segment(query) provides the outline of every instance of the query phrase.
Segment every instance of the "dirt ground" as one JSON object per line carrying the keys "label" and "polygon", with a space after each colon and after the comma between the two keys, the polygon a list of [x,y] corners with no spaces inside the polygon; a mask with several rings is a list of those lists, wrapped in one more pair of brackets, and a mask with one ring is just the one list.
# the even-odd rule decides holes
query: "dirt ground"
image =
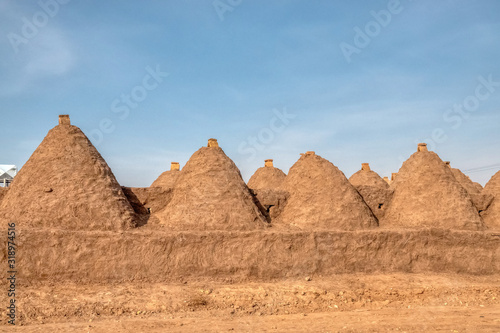
{"label": "dirt ground", "polygon": [[171,284],[146,284],[124,283],[108,285],[82,285],[76,284],[50,285],[46,283],[27,287],[19,286],[19,322],[15,330],[5,324],[6,320],[4,312],[0,332],[195,332],[366,332],[427,332],[431,331],[452,332],[500,332],[500,276],[429,275],[419,274],[366,275],[360,274],[350,274],[317,279],[313,276],[299,279],[259,283],[234,284],[205,281]]}
{"label": "dirt ground", "polygon": [[487,308],[459,308],[429,307],[397,311],[389,309],[373,310],[361,310],[333,313],[316,313],[305,315],[281,315],[261,317],[248,316],[240,317],[208,317],[165,319],[157,316],[148,318],[130,319],[106,319],[90,322],[79,322],[59,324],[34,325],[20,328],[14,331],[25,332],[112,332],[116,333],[127,332],[271,332],[498,332],[500,323],[500,313],[498,306]]}

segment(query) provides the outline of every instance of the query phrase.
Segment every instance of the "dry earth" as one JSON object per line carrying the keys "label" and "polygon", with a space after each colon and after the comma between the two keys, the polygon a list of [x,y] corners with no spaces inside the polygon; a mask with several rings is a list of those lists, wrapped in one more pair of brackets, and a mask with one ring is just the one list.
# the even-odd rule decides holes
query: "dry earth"
{"label": "dry earth", "polygon": [[[46,283],[27,287],[20,286],[19,309],[20,321],[16,331],[27,332],[220,332],[228,331],[245,332],[375,332],[379,331],[412,332],[432,331],[451,332],[498,332],[500,325],[500,278],[489,276],[433,275],[407,274],[377,275],[353,274],[335,276],[319,280],[314,277],[265,283],[225,284],[207,281],[173,284],[150,284],[128,283],[101,285],[85,285],[73,284],[51,285]],[[0,332],[10,332],[10,326],[0,326]]]}

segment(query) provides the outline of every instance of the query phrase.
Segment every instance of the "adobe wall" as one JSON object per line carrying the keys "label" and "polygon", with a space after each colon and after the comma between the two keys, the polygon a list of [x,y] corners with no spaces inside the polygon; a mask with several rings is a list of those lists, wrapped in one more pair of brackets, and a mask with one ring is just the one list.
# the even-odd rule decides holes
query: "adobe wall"
{"label": "adobe wall", "polygon": [[[172,232],[145,229],[118,233],[101,231],[92,232],[53,230],[18,230],[17,266],[20,284],[30,284],[45,281],[69,281],[79,283],[111,283],[127,281],[171,282],[202,280],[263,281],[295,277],[320,276],[349,273],[392,273],[397,272],[420,273],[449,273],[483,275],[500,274],[500,237],[494,236],[492,232],[450,231],[437,229],[380,231],[330,232],[279,232],[269,231],[241,232]],[[6,252],[3,248],[1,261],[5,262]]]}

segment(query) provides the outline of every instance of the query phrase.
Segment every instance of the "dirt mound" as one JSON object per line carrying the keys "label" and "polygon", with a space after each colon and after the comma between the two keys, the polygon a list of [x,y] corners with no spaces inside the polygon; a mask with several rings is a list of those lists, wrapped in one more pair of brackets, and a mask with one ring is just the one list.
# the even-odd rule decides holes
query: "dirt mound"
{"label": "dirt mound", "polygon": [[171,165],[171,169],[162,173],[151,185],[151,187],[173,188],[180,174],[180,166],[178,162],[172,162]]}
{"label": "dirt mound", "polygon": [[69,124],[69,117],[60,117],[60,124],[49,131],[47,135],[15,178],[10,189],[1,204],[0,209],[4,218],[18,222],[21,226],[48,227],[77,230],[116,230],[129,228],[135,226],[135,215],[121,188],[107,164],[97,150],[79,128]]}
{"label": "dirt mound", "polygon": [[269,159],[265,161],[265,166],[258,169],[250,179],[248,183],[248,186],[252,191],[271,218],[275,218],[279,215],[284,204],[287,198],[287,192],[281,189],[281,186],[287,175],[281,170],[273,166],[273,159]]}
{"label": "dirt mound", "polygon": [[330,162],[311,151],[303,155],[291,168],[283,184],[283,189],[289,193],[289,197],[283,211],[279,217],[279,223],[297,227],[306,230],[350,230],[370,228],[378,225],[377,221],[373,214],[360,195],[339,169]]}
{"label": "dirt mound", "polygon": [[363,163],[361,170],[355,173],[349,178],[349,182],[356,188],[377,218],[382,217],[385,209],[385,205],[390,195],[389,184],[384,180],[375,172],[371,170],[368,163]]}
{"label": "dirt mound", "polygon": [[172,198],[167,207],[162,211],[155,214],[160,224],[174,230],[250,230],[267,226],[267,220],[255,203],[252,195],[244,182],[238,169],[234,163],[212,139],[207,147],[203,147],[194,153],[183,169],[174,187]]}
{"label": "dirt mound", "polygon": [[491,178],[484,188],[483,193],[487,195],[491,195],[493,198],[492,202],[482,214],[483,219],[488,227],[493,229],[500,230],[500,170]]}
{"label": "dirt mound", "polygon": [[408,228],[431,227],[451,229],[457,229],[480,230],[484,229],[484,224],[477,211],[468,193],[455,178],[449,167],[433,152],[427,151],[426,144],[419,144],[418,151],[411,156],[408,160],[404,162],[396,178],[391,185],[394,191],[392,198],[380,223],[381,227],[401,227]]}

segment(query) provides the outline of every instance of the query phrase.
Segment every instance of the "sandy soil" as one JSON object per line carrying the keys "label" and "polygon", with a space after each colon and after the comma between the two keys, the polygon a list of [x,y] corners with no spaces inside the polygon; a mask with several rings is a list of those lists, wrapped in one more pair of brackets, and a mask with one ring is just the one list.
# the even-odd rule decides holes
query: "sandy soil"
{"label": "sandy soil", "polygon": [[450,308],[442,307],[428,307],[396,311],[391,309],[371,310],[361,310],[333,313],[325,313],[282,315],[259,317],[250,316],[236,317],[227,316],[221,317],[169,318],[156,317],[131,319],[101,319],[90,322],[81,322],[58,324],[35,325],[17,328],[16,332],[111,332],[115,333],[124,332],[292,332],[461,332],[498,332],[500,324],[500,307],[474,308]]}
{"label": "sandy soil", "polygon": [[[433,331],[456,332],[498,332],[500,325],[500,276],[419,275],[415,274],[369,275],[356,274],[333,276],[328,279],[317,280],[313,277],[264,283],[224,284],[205,281],[172,285],[123,283],[111,285],[79,285],[73,284],[20,286],[19,309],[20,321],[16,331],[25,332],[218,332],[228,331],[249,332],[362,332],[391,331],[412,332]],[[11,328],[5,325],[0,326],[0,332],[9,332]],[[2,323],[7,322],[3,316]]]}

